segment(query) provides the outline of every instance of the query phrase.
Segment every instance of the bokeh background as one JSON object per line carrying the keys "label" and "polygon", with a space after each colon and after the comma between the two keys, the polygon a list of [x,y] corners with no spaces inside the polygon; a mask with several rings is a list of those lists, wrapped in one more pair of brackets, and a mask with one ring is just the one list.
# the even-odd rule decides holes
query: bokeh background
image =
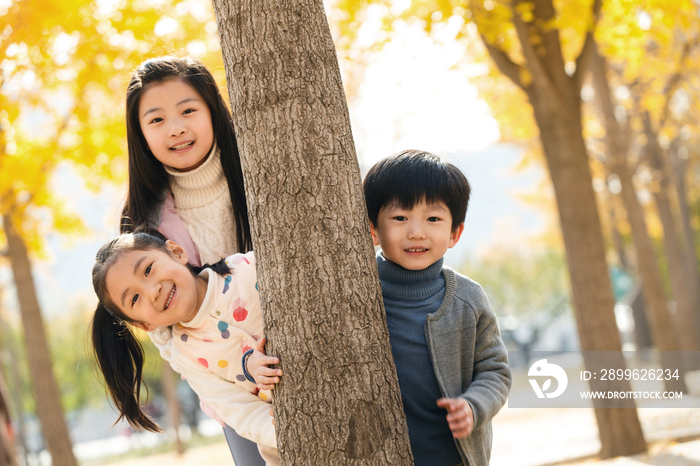
{"label": "bokeh background", "polygon": [[[12,426],[4,435],[14,447],[18,464],[51,464],[31,386],[54,376],[76,457],[80,464],[140,464],[136,458],[173,451],[172,464],[232,464],[220,427],[200,412],[195,394],[163,365],[150,345],[145,376],[150,389],[149,410],[169,430],[163,435],[137,433],[115,420],[89,353],[87,331],[95,301],[89,275],[98,246],[115,236],[126,187],[124,93],[132,70],[146,58],[169,54],[199,57],[214,73],[227,96],[217,28],[211,4],[205,0],[0,0],[0,341],[0,384]],[[520,42],[512,11],[527,22],[533,20],[533,3],[478,0],[466,4],[448,0],[327,0],[325,4],[341,67],[362,174],[378,159],[410,147],[435,152],[463,169],[474,189],[461,242],[447,254],[446,263],[481,283],[490,298],[509,349],[560,352],[580,349],[570,292],[569,275],[553,189],[533,113],[526,94],[496,67],[483,40],[505,52],[513,63],[523,63],[528,49],[542,46],[533,34],[530,46]],[[685,350],[700,350],[700,282],[697,239],[700,220],[698,129],[700,82],[700,5],[694,0],[609,0],[604,3],[593,35],[606,70],[608,94],[586,73],[578,73],[576,59],[591,28],[593,2],[585,0],[555,0],[555,16],[544,27],[558,34],[565,73],[572,78],[581,75],[582,134],[587,150],[615,303],[615,317],[624,350],[657,348],[639,273],[644,264],[655,266],[666,314]],[[601,447],[593,409],[520,410],[505,408],[495,419],[493,465],[536,465],[594,458]],[[639,405],[637,411],[655,464],[700,464],[700,453],[681,444],[700,435],[700,408],[660,409]],[[31,377],[26,344],[46,340],[53,370]],[[19,295],[36,295],[44,326],[22,318]],[[623,190],[630,185],[645,223],[631,222]],[[35,288],[16,278],[23,267],[31,267]],[[621,153],[631,178],[623,176],[613,152]],[[640,249],[634,234],[648,237],[652,249]],[[700,383],[688,382],[687,398],[697,397]],[[523,82],[534,79],[525,69],[519,76]]]}

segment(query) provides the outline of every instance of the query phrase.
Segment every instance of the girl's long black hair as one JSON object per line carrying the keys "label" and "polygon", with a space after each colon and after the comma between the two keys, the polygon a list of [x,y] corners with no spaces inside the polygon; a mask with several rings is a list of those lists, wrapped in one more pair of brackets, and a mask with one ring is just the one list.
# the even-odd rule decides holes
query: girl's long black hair
{"label": "girl's long black hair", "polygon": [[147,60],[141,64],[132,77],[127,90],[126,101],[126,121],[128,148],[128,173],[129,177],[127,198],[121,217],[129,220],[120,226],[120,232],[125,233],[149,226],[149,220],[157,207],[162,203],[169,186],[167,173],[162,165],[149,150],[139,122],[139,107],[141,96],[149,87],[174,78],[181,79],[198,93],[208,105],[211,114],[213,130],[217,146],[220,150],[222,169],[227,180],[234,216],[239,252],[244,253],[253,249],[244,188],[244,182],[233,122],[213,76],[201,62],[188,58],[162,57]]}
{"label": "girl's long black hair", "polygon": [[[93,286],[99,301],[91,323],[91,337],[95,359],[104,377],[110,397],[120,414],[117,420],[126,419],[132,427],[155,432],[162,432],[161,428],[149,417],[143,411],[140,404],[140,390],[143,383],[142,374],[144,362],[144,349],[129,324],[131,320],[121,312],[111,299],[106,288],[106,273],[124,251],[159,249],[169,253],[165,238],[159,233],[151,230],[124,234],[101,247],[96,256],[96,261],[92,273]],[[228,274],[230,270],[223,259],[216,264],[198,267],[187,264],[193,274],[197,275],[206,267],[221,275]]]}

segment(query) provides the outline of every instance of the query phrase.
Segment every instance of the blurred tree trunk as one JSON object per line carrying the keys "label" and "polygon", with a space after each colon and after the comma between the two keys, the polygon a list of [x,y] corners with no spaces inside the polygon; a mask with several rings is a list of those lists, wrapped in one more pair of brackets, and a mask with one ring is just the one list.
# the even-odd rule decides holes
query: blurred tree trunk
{"label": "blurred tree trunk", "polygon": [[[603,237],[582,129],[580,89],[593,44],[593,32],[601,7],[601,0],[593,1],[593,20],[580,55],[576,61],[576,71],[570,76],[566,72],[557,28],[548,26],[555,20],[555,10],[552,0],[535,0],[529,3],[533,8],[527,21],[520,12],[528,9],[523,1],[512,1],[512,18],[525,62],[524,66],[517,64],[502,50],[482,36],[487,49],[498,68],[525,92],[533,109],[555,194],[570,275],[574,307],[582,351],[621,351],[621,345],[614,313],[614,300],[606,262]],[[646,446],[636,409],[605,409],[594,403],[603,458],[645,452]],[[479,0],[471,0],[472,8],[482,8]]]}
{"label": "blurred tree trunk", "polygon": [[334,47],[321,0],[241,0],[214,0],[233,114],[242,161],[256,257],[268,352],[280,357],[285,374],[275,391],[274,409],[280,457],[283,465],[370,465],[412,465],[413,462],[387,328],[350,122]]}
{"label": "blurred tree trunk", "polygon": [[183,455],[185,451],[185,447],[180,437],[179,430],[181,423],[181,408],[179,399],[177,393],[177,380],[180,379],[173,374],[175,374],[169,363],[165,360],[163,360],[162,368],[163,372],[161,380],[166,401],[168,414],[174,430],[176,450],[178,455]]}
{"label": "blurred tree trunk", "polygon": [[643,210],[637,197],[627,159],[629,140],[614,115],[614,103],[607,75],[607,64],[605,58],[598,53],[597,47],[593,47],[590,65],[596,96],[603,118],[605,128],[609,159],[608,168],[619,177],[621,185],[621,195],[630,225],[635,248],[645,306],[651,325],[653,339],[658,350],[662,351],[662,367],[673,370],[681,369],[679,379],[665,380],[665,388],[670,391],[687,391],[683,376],[685,367],[679,368],[679,360],[674,352],[682,349],[678,344],[672,321],[669,314],[660,270],[644,216]]}
{"label": "blurred tree trunk", "polygon": [[[687,159],[681,158],[679,152],[681,148],[676,146],[676,153],[671,155],[671,162],[674,184],[676,188],[682,227],[684,234],[688,280],[695,295],[694,296],[696,306],[700,305],[700,268],[698,262],[697,249],[695,243],[695,233],[692,227],[690,208],[688,203],[686,186],[685,185],[685,176],[687,164]],[[694,312],[696,328],[696,337],[700,342],[700,307],[695,307]],[[687,148],[681,147],[686,150],[687,154]]]}
{"label": "blurred tree trunk", "polygon": [[695,313],[700,309],[700,304],[695,302],[696,294],[693,290],[693,286],[687,273],[687,266],[684,257],[683,244],[679,238],[669,197],[670,181],[661,147],[658,142],[657,134],[653,129],[649,113],[645,111],[642,115],[644,129],[647,139],[646,153],[647,159],[654,174],[654,179],[658,184],[658,188],[652,190],[664,233],[664,241],[668,262],[669,275],[676,305],[673,321],[675,323],[680,343],[680,349],[684,351],[700,351],[700,345],[696,333]]}
{"label": "blurred tree trunk", "polygon": [[54,465],[61,466],[77,466],[61,403],[59,390],[54,374],[43,321],[31,272],[31,265],[25,244],[16,227],[10,214],[4,214],[2,220],[8,246],[8,256],[12,266],[25,336],[25,342],[37,412],[42,428],[42,432]]}

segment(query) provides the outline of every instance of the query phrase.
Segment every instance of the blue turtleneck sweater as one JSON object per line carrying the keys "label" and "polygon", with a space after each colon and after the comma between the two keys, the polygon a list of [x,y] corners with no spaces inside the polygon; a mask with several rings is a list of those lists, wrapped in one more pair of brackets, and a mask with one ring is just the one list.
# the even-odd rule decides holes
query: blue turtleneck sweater
{"label": "blue turtleneck sweater", "polygon": [[425,317],[439,308],[445,294],[445,280],[442,274],[443,258],[424,270],[414,271],[408,270],[386,259],[383,255],[378,254],[377,261],[393,355],[398,377],[414,460],[415,466],[458,466],[462,461],[446,419],[447,411],[437,406],[436,401],[442,397],[433,368],[425,335]]}

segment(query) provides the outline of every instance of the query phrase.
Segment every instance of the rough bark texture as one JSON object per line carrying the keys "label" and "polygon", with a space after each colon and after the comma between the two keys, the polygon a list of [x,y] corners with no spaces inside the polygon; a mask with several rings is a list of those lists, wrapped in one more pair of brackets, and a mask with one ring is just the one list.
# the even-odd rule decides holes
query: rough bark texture
{"label": "rough bark texture", "polygon": [[686,351],[700,351],[700,345],[696,333],[695,314],[700,307],[695,301],[696,295],[690,282],[684,257],[684,247],[683,242],[679,241],[678,231],[676,227],[669,195],[670,187],[670,182],[662,152],[648,112],[643,114],[644,129],[647,137],[647,148],[646,153],[649,164],[659,185],[658,189],[653,191],[653,195],[664,232],[664,241],[668,263],[670,280],[676,305],[673,322],[675,322],[681,350]]}
{"label": "rough bark texture", "polygon": [[316,465],[413,464],[389,339],[348,113],[335,52],[321,0],[214,0],[234,119],[243,166],[268,345],[268,352],[280,357],[285,375],[273,394],[278,444],[282,465]]}
{"label": "rough bark texture", "polygon": [[[591,61],[591,69],[596,93],[605,125],[609,159],[608,168],[619,177],[623,202],[631,228],[645,305],[651,326],[654,341],[658,350],[668,352],[681,350],[668,309],[660,270],[644,216],[643,210],[637,197],[627,159],[629,144],[614,115],[614,104],[607,76],[607,67],[605,59],[595,49]],[[665,381],[665,389],[675,391],[687,391],[683,377]],[[674,358],[678,355],[663,353],[662,367],[674,370],[678,368],[679,361]]]}
{"label": "rough bark texture", "polygon": [[58,387],[54,374],[43,321],[31,272],[31,266],[26,247],[13,223],[10,215],[3,215],[3,225],[8,245],[8,253],[11,264],[20,307],[23,326],[25,330],[25,343],[37,412],[42,428],[43,435],[54,466],[75,466],[77,463],[74,455],[67,425],[65,420]]}
{"label": "rough bark texture", "polygon": [[[533,108],[556,198],[572,287],[572,295],[582,351],[621,351],[621,345],[614,314],[614,301],[606,262],[603,238],[582,131],[580,93],[582,78],[593,44],[592,30],[587,34],[583,49],[576,63],[577,69],[573,76],[566,75],[558,30],[548,26],[554,20],[555,10],[551,0],[534,0],[533,21],[526,22],[518,12],[519,1],[512,2],[514,24],[525,61],[524,65],[515,64],[506,53],[487,43],[487,49],[499,68],[525,91]],[[641,452],[647,450],[640,423],[635,409],[603,409],[593,403],[602,446],[600,455],[604,458]],[[597,18],[601,5],[600,0],[593,3],[593,16]],[[525,72],[531,76],[530,80],[522,79]],[[618,364],[625,365],[620,352]]]}

